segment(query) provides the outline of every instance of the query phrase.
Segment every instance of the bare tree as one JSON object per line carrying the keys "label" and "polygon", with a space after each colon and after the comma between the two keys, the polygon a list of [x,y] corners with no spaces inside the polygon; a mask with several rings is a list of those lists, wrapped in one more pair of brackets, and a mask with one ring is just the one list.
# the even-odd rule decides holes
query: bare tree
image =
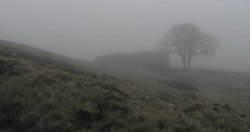
{"label": "bare tree", "polygon": [[200,55],[204,55],[208,56],[213,54],[215,50],[217,44],[219,43],[217,39],[210,35],[203,33],[199,28],[199,27],[193,24],[185,23],[186,24],[177,25],[172,27],[166,35],[164,39],[161,44],[161,48],[168,52],[168,53],[173,52],[177,53],[181,58],[183,64],[183,68],[186,70],[190,70],[191,60],[194,56]]}

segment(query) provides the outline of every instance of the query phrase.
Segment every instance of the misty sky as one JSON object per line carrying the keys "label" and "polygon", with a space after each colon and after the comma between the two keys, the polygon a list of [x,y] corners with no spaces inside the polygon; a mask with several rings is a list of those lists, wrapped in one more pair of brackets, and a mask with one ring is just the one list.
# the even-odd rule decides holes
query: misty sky
{"label": "misty sky", "polygon": [[22,43],[83,60],[92,60],[97,56],[105,54],[123,52],[132,52],[152,50],[156,50],[159,43],[170,26],[187,22],[197,24],[203,31],[216,37],[220,40],[221,44],[215,56],[194,62],[196,67],[223,68],[227,70],[250,70],[250,0],[148,0],[0,0],[0,39],[3,39]]}

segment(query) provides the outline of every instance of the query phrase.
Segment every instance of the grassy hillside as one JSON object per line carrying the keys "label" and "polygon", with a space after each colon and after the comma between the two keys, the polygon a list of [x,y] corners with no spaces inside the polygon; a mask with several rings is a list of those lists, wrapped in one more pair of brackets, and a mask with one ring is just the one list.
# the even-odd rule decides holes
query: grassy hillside
{"label": "grassy hillside", "polygon": [[[198,132],[202,131],[206,132],[215,131],[233,132],[238,131],[246,132],[250,130],[249,119],[247,115],[231,105],[215,101],[211,101],[203,99],[200,94],[201,90],[200,86],[190,82],[180,81],[177,79],[173,79],[174,75],[169,78],[141,71],[136,72],[137,76],[126,70],[120,72],[121,68],[111,68],[99,66],[89,63],[83,62],[33,48],[5,41],[0,41],[0,132],[17,132],[67,132],[71,131],[76,132],[94,132],[98,131],[117,132],[160,132],[164,131],[175,132]],[[127,72],[127,76],[122,74]]]}

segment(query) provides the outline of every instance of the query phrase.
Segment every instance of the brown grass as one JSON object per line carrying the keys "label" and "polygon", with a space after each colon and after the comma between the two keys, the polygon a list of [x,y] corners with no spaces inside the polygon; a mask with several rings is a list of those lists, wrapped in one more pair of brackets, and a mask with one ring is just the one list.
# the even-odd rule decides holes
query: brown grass
{"label": "brown grass", "polygon": [[[23,132],[67,132],[72,131],[77,132],[81,131],[92,132],[100,131],[113,132],[161,132],[165,131],[174,132],[208,132],[212,131],[229,132],[246,132],[250,130],[249,121],[249,117],[232,106],[228,104],[219,103],[207,101],[202,103],[197,95],[199,89],[192,85],[186,87],[184,83],[164,81],[157,79],[136,78],[122,77],[122,78],[85,71],[55,62],[41,65],[37,61],[31,60],[24,57],[12,56],[0,56],[1,69],[0,80],[0,131],[14,132],[18,131]],[[39,61],[39,57],[35,58]]]}

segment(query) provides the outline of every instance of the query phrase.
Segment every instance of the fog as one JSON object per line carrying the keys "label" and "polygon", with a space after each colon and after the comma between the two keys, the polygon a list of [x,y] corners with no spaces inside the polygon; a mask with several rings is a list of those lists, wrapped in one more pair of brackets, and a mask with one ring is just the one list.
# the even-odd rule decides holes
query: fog
{"label": "fog", "polygon": [[[178,1],[168,0],[64,0],[0,0],[0,39],[8,40],[22,43],[82,60],[93,60],[98,56],[113,53],[129,53],[152,50],[157,50],[159,42],[162,40],[165,34],[172,25],[187,23],[193,23],[199,26],[204,32],[212,35],[220,40],[220,44],[214,56],[202,58],[197,58],[193,66],[199,68],[205,68],[244,71],[250,71],[250,0],[198,0]],[[180,60],[172,60],[172,65],[178,65]]]}

